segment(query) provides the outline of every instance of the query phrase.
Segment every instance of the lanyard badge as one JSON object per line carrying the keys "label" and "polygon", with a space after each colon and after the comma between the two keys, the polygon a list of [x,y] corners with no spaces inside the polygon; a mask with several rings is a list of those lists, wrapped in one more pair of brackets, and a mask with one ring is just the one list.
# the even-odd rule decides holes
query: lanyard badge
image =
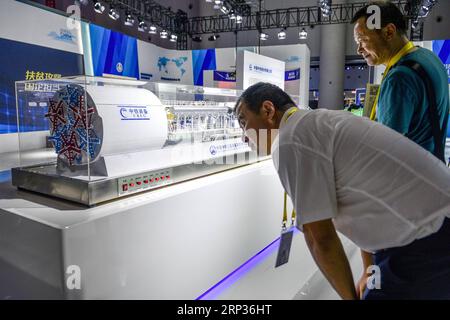
{"label": "lanyard badge", "polygon": [[[277,255],[275,268],[276,268],[287,263],[289,259],[290,251],[292,243],[296,214],[294,208],[291,215],[291,225],[289,229],[287,227],[287,194],[288,193],[284,192],[284,202],[283,217],[281,235],[280,239],[280,243]],[[290,117],[296,112],[298,111],[298,108],[294,107],[287,111],[287,116],[286,114],[285,122],[287,122]]]}
{"label": "lanyard badge", "polygon": [[281,232],[280,243],[277,255],[275,268],[287,263],[289,259],[290,251],[292,243],[293,235],[295,224],[296,214],[294,208],[291,215],[291,224],[289,228],[287,228],[287,194],[285,191],[284,196],[284,204],[283,217],[282,228]]}

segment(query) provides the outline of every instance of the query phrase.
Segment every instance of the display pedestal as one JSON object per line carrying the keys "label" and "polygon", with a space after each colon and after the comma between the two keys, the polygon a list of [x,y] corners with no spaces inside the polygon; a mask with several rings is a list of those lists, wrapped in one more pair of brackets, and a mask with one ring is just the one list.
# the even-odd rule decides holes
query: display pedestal
{"label": "display pedestal", "polygon": [[[93,208],[89,208],[32,193],[18,191],[7,183],[1,184],[0,217],[0,297],[14,299],[195,299],[278,237],[283,203],[283,192],[271,160],[254,164],[122,199]],[[70,266],[80,267],[81,275],[81,288],[69,290],[66,283],[71,275]]]}
{"label": "display pedestal", "polygon": [[[8,181],[0,184],[0,299],[196,299],[279,237],[283,203],[283,191],[271,159],[258,163],[121,199],[92,208],[16,189]],[[248,265],[223,283],[226,288],[217,288],[205,295],[205,299],[300,299],[337,297],[316,266],[307,247],[302,234],[297,232],[288,264],[274,269],[276,248],[259,256],[259,262]],[[357,280],[362,269],[357,248],[347,239],[342,238]],[[80,270],[80,289],[68,289],[73,285],[74,267]]]}

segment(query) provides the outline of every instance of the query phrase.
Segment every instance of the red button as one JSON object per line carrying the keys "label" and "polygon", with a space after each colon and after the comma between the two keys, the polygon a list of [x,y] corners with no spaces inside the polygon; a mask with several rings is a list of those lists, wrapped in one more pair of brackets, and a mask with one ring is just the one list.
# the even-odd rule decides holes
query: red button
{"label": "red button", "polygon": [[149,181],[148,180],[144,180],[144,183],[147,184],[148,184]]}
{"label": "red button", "polygon": [[154,182],[154,179],[152,178],[151,177],[150,182]]}
{"label": "red button", "polygon": [[170,179],[170,176],[168,175],[165,177],[168,179]]}
{"label": "red button", "polygon": [[127,184],[123,184],[122,187],[123,191],[127,191],[128,189],[128,185]]}
{"label": "red button", "polygon": [[129,187],[134,187],[136,185],[133,183],[128,184],[131,186]]}
{"label": "red button", "polygon": [[163,176],[161,176],[161,180],[164,180],[166,178]]}
{"label": "red button", "polygon": [[159,181],[159,178],[155,178],[156,181]]}
{"label": "red button", "polygon": [[137,185],[141,185],[142,183],[143,182],[139,181],[138,180]]}

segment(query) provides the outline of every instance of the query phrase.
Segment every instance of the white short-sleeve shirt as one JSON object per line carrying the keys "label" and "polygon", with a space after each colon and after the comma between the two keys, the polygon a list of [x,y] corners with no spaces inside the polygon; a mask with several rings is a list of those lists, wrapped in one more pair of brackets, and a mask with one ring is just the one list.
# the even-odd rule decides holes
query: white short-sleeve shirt
{"label": "white short-sleeve shirt", "polygon": [[365,251],[373,251],[406,245],[416,240],[427,236],[439,230],[445,217],[450,217],[450,170],[430,153],[400,134],[380,124],[344,111],[322,110],[299,110],[286,119],[287,111],[281,122],[279,133],[272,146],[272,157],[282,184],[292,200],[297,213],[297,226],[301,229],[304,224],[327,219],[332,219],[337,230],[345,235]]}

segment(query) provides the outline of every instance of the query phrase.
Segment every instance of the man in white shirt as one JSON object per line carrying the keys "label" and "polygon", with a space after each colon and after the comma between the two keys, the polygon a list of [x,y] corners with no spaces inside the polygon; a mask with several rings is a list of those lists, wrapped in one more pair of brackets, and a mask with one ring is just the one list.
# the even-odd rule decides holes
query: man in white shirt
{"label": "man in white shirt", "polygon": [[[236,104],[235,111],[241,126],[249,138],[255,140],[250,131],[265,129],[274,132],[267,138],[274,140],[271,150],[273,160],[283,186],[292,200],[297,213],[297,227],[302,230],[311,253],[324,275],[343,299],[450,299],[450,170],[434,156],[413,142],[394,131],[380,124],[344,111],[316,110],[300,110],[283,90],[269,83],[258,83],[246,89]],[[365,270],[355,289],[350,266],[339,239],[336,230],[342,233],[361,248],[365,269],[376,264],[381,270],[381,289],[369,290],[366,286],[368,275]]]}

